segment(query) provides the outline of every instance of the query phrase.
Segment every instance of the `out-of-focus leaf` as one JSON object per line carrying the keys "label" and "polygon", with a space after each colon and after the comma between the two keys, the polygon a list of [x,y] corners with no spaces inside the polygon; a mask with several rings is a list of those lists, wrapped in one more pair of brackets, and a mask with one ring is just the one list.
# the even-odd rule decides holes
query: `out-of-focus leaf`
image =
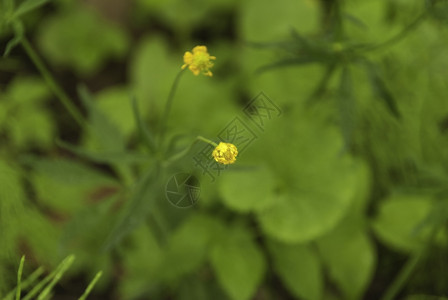
{"label": "out-of-focus leaf", "polygon": [[20,226],[16,229],[18,236],[25,239],[28,246],[37,260],[44,264],[55,265],[59,259],[61,254],[59,251],[59,241],[61,234],[61,228],[55,224],[56,220],[51,220],[40,212],[33,208],[29,208],[26,212],[21,214],[20,219]]}
{"label": "out-of-focus leaf", "polygon": [[[146,224],[141,224],[128,238],[128,243],[118,247],[117,251],[122,261],[123,267],[127,275],[122,280],[118,288],[121,298],[125,298],[136,299],[151,292],[155,292],[161,281],[159,275],[158,270],[163,258],[163,252],[151,230]],[[158,299],[157,295],[149,294]]]}
{"label": "out-of-focus leaf", "polygon": [[318,23],[318,3],[310,1],[298,0],[300,1],[288,0],[283,0],[275,2],[267,0],[253,0],[243,2],[240,17],[241,31],[245,40],[256,41],[265,41],[277,39],[288,34],[290,28],[294,28],[302,32],[308,32],[314,29]]}
{"label": "out-of-focus leaf", "polygon": [[69,67],[76,71],[80,75],[85,76],[89,75],[98,70],[105,64],[108,59],[120,57],[124,55],[128,48],[129,41],[127,36],[120,27],[116,26],[102,18],[92,10],[75,4],[74,6],[62,13],[53,15],[44,20],[39,28],[37,36],[38,45],[44,55],[51,63]]}
{"label": "out-of-focus leaf", "polygon": [[186,278],[181,281],[180,286],[177,292],[177,300],[199,300],[203,299],[224,300],[228,300],[229,298],[215,280],[204,276],[198,275],[196,276],[190,276]]}
{"label": "out-of-focus leaf", "polygon": [[69,160],[48,160],[40,159],[31,163],[33,170],[33,184],[37,193],[38,201],[58,213],[63,214],[59,217],[64,217],[64,214],[73,213],[82,208],[89,202],[92,192],[101,187],[113,187],[117,188],[118,184],[110,177],[82,164]]}
{"label": "out-of-focus leaf", "polygon": [[25,0],[18,6],[13,15],[12,18],[17,18],[28,12],[38,8],[48,2],[50,0]]}
{"label": "out-of-focus leaf", "polygon": [[269,207],[275,199],[275,195],[274,191],[276,187],[275,178],[272,173],[268,168],[262,168],[254,171],[249,171],[227,172],[220,177],[219,182],[219,190],[225,204],[236,211],[246,212],[256,210],[264,209]]}
{"label": "out-of-focus leaf", "polygon": [[108,152],[102,152],[96,153],[86,150],[82,148],[71,145],[62,141],[57,141],[58,145],[81,157],[83,157],[95,162],[102,163],[107,163],[112,164],[116,163],[131,164],[141,163],[146,162],[151,159],[148,156],[140,154],[127,152],[120,153]]}
{"label": "out-of-focus leaf", "polygon": [[400,118],[400,113],[397,105],[396,100],[386,85],[383,79],[379,75],[377,67],[372,63],[366,61],[365,67],[370,79],[372,91],[375,97],[380,99],[384,101],[384,103],[389,110],[391,114],[397,118]]}
{"label": "out-of-focus leaf", "polygon": [[20,149],[31,146],[41,148],[47,148],[51,146],[56,132],[55,125],[47,109],[45,108],[44,103],[49,97],[49,90],[43,80],[35,77],[26,77],[18,76],[9,84],[5,94],[2,97],[2,112],[0,116],[0,127],[5,130],[6,135],[10,137],[12,145]]}
{"label": "out-of-focus leaf", "polygon": [[89,117],[91,126],[90,128],[92,132],[94,141],[97,141],[97,146],[107,151],[118,152],[123,152],[125,147],[125,143],[124,138],[117,128],[97,107],[94,101],[92,96],[84,85],[78,88],[78,92],[83,103],[89,113]]}
{"label": "out-of-focus leaf", "polygon": [[[391,23],[393,22],[387,22],[387,13],[388,3],[380,1],[353,1],[349,3],[351,4],[344,7],[343,16],[349,22],[344,22],[344,33],[352,40],[359,42],[381,42],[387,37],[392,36],[401,30],[402,26],[399,22]],[[357,19],[351,18],[346,16],[355,16]]]}
{"label": "out-of-focus leaf", "polygon": [[109,87],[98,92],[95,96],[95,103],[97,107],[102,113],[106,117],[115,125],[123,136],[127,138],[134,132],[135,128],[135,124],[132,111],[132,104],[129,98],[129,92],[127,87],[121,86],[112,86],[114,87]]}
{"label": "out-of-focus leaf", "polygon": [[160,170],[157,166],[154,166],[147,171],[146,171],[136,184],[132,189],[130,197],[125,205],[121,210],[121,214],[117,217],[117,221],[105,243],[104,248],[106,249],[110,249],[118,244],[123,238],[129,234],[144,221],[150,212],[150,209],[154,207],[154,203],[160,196],[161,191],[157,188],[161,186],[161,184],[164,177]]}
{"label": "out-of-focus leaf", "polygon": [[213,269],[219,282],[230,298],[234,300],[251,300],[263,278],[266,268],[266,264],[262,253],[258,247],[254,242],[249,231],[243,227],[235,226],[227,230],[221,235],[212,249],[210,258]]}
{"label": "out-of-focus leaf", "polygon": [[0,293],[6,292],[6,289],[13,285],[14,279],[7,276],[10,274],[6,268],[2,267],[6,262],[10,262],[12,257],[17,251],[15,246],[17,234],[21,225],[21,217],[24,213],[24,209],[23,202],[25,198],[25,194],[22,185],[20,173],[17,167],[0,157],[0,243],[2,246],[2,251],[0,251],[0,278],[4,278],[0,282]]}
{"label": "out-of-focus leaf", "polygon": [[448,24],[448,16],[447,18],[448,10],[448,3],[445,1],[426,1],[427,5],[427,8],[429,12],[431,17],[440,22],[446,24],[444,25]]}
{"label": "out-of-focus leaf", "polygon": [[376,262],[376,254],[372,243],[359,217],[354,215],[350,215],[340,223],[334,230],[317,240],[318,249],[323,262],[328,271],[331,278],[338,286],[344,295],[344,299],[361,299],[372,278]]}
{"label": "out-of-focus leaf", "polygon": [[220,223],[216,219],[204,214],[193,214],[170,236],[161,267],[159,271],[160,276],[167,280],[172,280],[189,273],[200,267],[206,259],[211,242],[220,228]]}
{"label": "out-of-focus leaf", "polygon": [[357,187],[363,179],[357,176],[359,169],[357,164],[343,149],[343,141],[339,131],[331,126],[320,124],[319,119],[323,117],[311,110],[298,111],[282,118],[271,129],[267,130],[264,137],[270,141],[261,148],[247,149],[251,156],[267,163],[275,175],[279,183],[276,199],[272,205],[266,209],[257,212],[258,220],[264,232],[269,236],[287,243],[302,243],[312,240],[329,231],[343,218],[355,197]]}
{"label": "out-of-focus leaf", "polygon": [[44,102],[48,99],[50,95],[50,91],[47,85],[44,80],[38,77],[28,77],[18,76],[8,85],[7,94],[4,96],[10,101],[17,105],[31,106],[36,104],[40,104]]}
{"label": "out-of-focus leaf", "polygon": [[424,221],[431,211],[432,203],[430,196],[420,195],[415,195],[397,194],[384,199],[381,204],[377,215],[374,219],[372,224],[375,233],[384,243],[400,251],[409,252],[417,250],[425,243],[430,233],[432,227],[428,226],[421,228],[420,224]]}
{"label": "out-of-focus leaf", "polygon": [[[6,125],[6,129],[8,130],[12,142],[17,148],[24,149],[29,146],[43,148],[49,148],[52,146],[56,133],[56,129],[49,113],[41,107],[23,107],[15,113]],[[36,130],[37,127],[40,130]]]}
{"label": "out-of-focus leaf", "polygon": [[285,244],[271,240],[268,245],[269,250],[273,257],[274,267],[280,277],[285,285],[296,297],[306,299],[313,300],[322,299],[323,283],[324,280],[319,259],[315,252],[314,253],[308,245],[296,244]]}

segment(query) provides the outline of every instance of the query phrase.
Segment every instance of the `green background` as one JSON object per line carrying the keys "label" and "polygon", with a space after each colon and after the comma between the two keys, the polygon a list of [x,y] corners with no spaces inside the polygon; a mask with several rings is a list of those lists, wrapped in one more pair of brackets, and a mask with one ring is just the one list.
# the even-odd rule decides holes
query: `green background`
{"label": "green background", "polygon": [[[90,297],[94,299],[308,299],[312,300],[363,299],[448,299],[447,221],[448,213],[448,51],[448,0],[416,1],[236,0],[145,0],[83,1],[1,0],[0,9],[0,71],[0,300],[17,285],[17,270],[21,256],[26,255],[22,281],[42,265],[41,279],[72,253],[77,259],[52,290],[52,299],[78,299],[98,270],[103,272]],[[198,134],[218,142],[217,135],[237,116],[251,128],[257,137],[238,157],[237,161],[212,180],[192,160],[205,144],[195,145],[185,156],[166,167],[161,160],[186,149]],[[150,137],[157,135],[168,93],[183,63],[183,54],[197,45],[206,45],[210,54],[216,57],[212,77],[195,76],[188,70],[182,74],[169,116],[163,148],[153,151],[138,132],[144,127]],[[199,203],[187,210],[171,205],[164,196],[167,181],[176,173],[193,173],[201,183]],[[256,127],[242,111],[261,91],[281,109],[281,115],[266,119],[262,129]],[[80,126],[55,94],[47,75],[40,73],[23,41],[28,41],[87,124]],[[24,287],[24,296],[32,287]]]}

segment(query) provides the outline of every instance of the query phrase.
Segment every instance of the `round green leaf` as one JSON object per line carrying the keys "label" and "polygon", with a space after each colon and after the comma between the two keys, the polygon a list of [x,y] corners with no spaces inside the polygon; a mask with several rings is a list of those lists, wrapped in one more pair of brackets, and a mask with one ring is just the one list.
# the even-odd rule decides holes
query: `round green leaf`
{"label": "round green leaf", "polygon": [[251,235],[245,228],[239,227],[234,227],[227,231],[214,246],[211,253],[211,263],[218,279],[218,280],[231,299],[238,300],[247,300],[252,299],[256,290],[262,279],[266,269],[264,258],[261,251],[252,239]]}
{"label": "round green leaf", "polygon": [[330,230],[342,219],[355,196],[357,187],[363,178],[357,176],[359,169],[355,162],[343,149],[343,143],[339,132],[333,127],[326,125],[319,125],[319,118],[307,110],[300,114],[296,113],[290,118],[285,118],[270,130],[267,135],[268,140],[264,148],[259,148],[259,152],[253,155],[261,155],[264,161],[269,161],[270,167],[275,170],[275,174],[282,182],[283,188],[279,190],[275,203],[267,209],[258,212],[258,219],[265,234],[288,243],[295,243],[304,242],[314,239]]}
{"label": "round green leaf", "polygon": [[273,257],[275,270],[279,275],[286,287],[296,296],[301,299],[307,299],[312,300],[317,299],[321,299],[323,288],[323,276],[319,259],[316,254],[307,245],[297,244],[285,244],[274,241],[269,242],[269,250]]}
{"label": "round green leaf", "polygon": [[268,207],[273,203],[275,195],[274,196],[275,181],[272,172],[266,168],[262,168],[253,171],[227,172],[220,177],[219,182],[220,186],[219,187],[224,203],[229,207],[237,211],[245,212],[253,210],[262,209]]}
{"label": "round green leaf", "polygon": [[384,243],[398,250],[407,252],[419,249],[425,242],[430,230],[427,226],[422,226],[432,207],[432,203],[430,197],[425,195],[402,195],[397,194],[383,200],[379,208],[378,214],[374,219],[372,224],[375,233]]}

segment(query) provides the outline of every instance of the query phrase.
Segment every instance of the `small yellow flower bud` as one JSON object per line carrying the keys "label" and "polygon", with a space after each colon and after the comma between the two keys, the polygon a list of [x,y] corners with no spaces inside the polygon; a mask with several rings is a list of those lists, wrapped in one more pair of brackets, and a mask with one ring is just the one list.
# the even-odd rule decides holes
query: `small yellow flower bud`
{"label": "small yellow flower bud", "polygon": [[237,150],[236,146],[230,143],[226,143],[220,142],[219,144],[214,150],[212,154],[215,160],[216,161],[222,164],[231,164],[235,162],[238,154],[238,150]]}
{"label": "small yellow flower bud", "polygon": [[215,65],[210,61],[217,58],[208,54],[206,46],[197,46],[193,48],[192,52],[186,51],[183,58],[184,60],[184,64],[181,69],[185,69],[188,65],[189,70],[195,75],[199,75],[202,71],[204,75],[209,76],[213,75],[209,69]]}

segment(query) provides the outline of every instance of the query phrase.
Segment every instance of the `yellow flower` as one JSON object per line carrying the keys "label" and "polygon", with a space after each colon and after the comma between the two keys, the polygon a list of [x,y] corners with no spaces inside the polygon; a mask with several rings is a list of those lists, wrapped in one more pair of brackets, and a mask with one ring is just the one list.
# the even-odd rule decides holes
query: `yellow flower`
{"label": "yellow flower", "polygon": [[238,150],[237,150],[236,146],[230,143],[226,143],[220,142],[219,144],[214,150],[212,154],[215,160],[216,161],[222,164],[231,164],[235,162],[238,154]]}
{"label": "yellow flower", "polygon": [[183,59],[184,59],[184,64],[181,69],[185,69],[187,66],[194,75],[199,75],[202,70],[204,75],[208,76],[212,76],[212,72],[209,70],[214,64],[210,61],[217,58],[208,54],[206,46],[197,46],[192,49],[193,53],[189,52],[190,51],[185,52]]}

